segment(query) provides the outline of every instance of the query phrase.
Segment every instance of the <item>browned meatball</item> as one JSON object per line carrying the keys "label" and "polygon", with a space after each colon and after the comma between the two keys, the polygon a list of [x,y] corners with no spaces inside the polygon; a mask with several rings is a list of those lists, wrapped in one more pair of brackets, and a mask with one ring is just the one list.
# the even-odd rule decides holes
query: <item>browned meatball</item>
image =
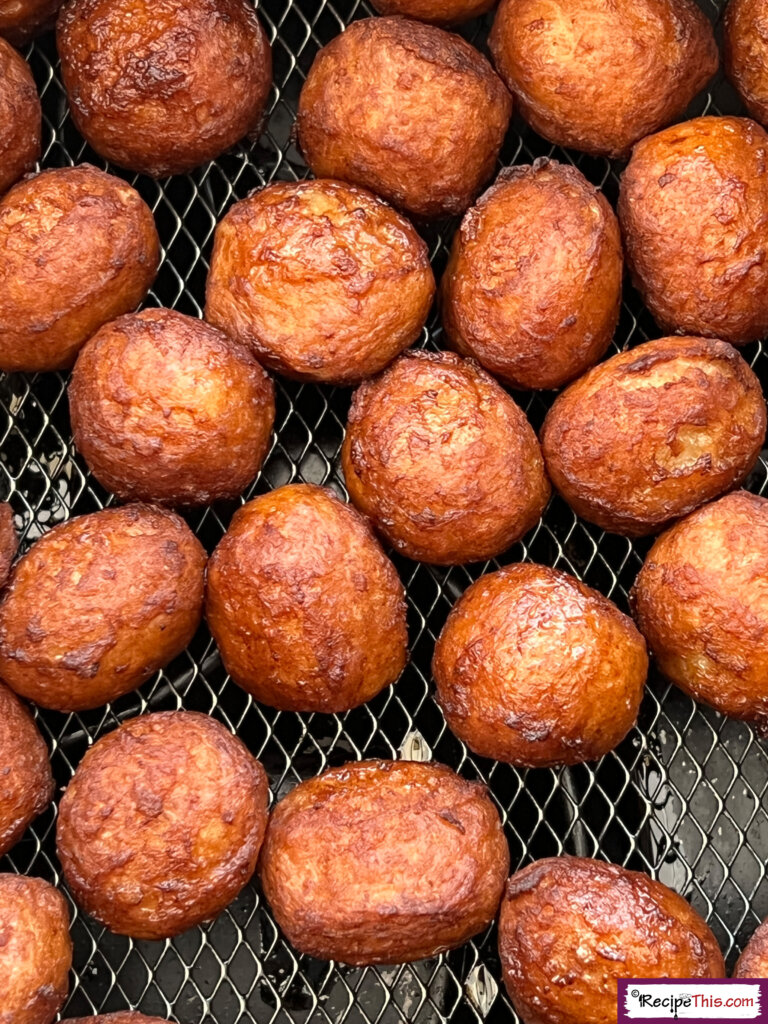
{"label": "browned meatball", "polygon": [[13,511],[11,505],[3,501],[0,505],[0,588],[4,585],[8,578],[13,561],[18,551],[19,539],[15,528]]}
{"label": "browned meatball", "polygon": [[432,665],[439,702],[451,730],[477,754],[518,765],[543,766],[593,761],[616,747],[636,721],[649,665],[644,641],[631,620],[606,598],[567,574],[541,565],[516,564],[486,575],[471,585],[454,607],[438,639]]}
{"label": "browned meatball", "polygon": [[524,414],[502,388],[474,363],[450,353],[435,354],[421,351],[405,354],[375,380],[363,384],[354,395],[342,452],[342,465],[350,498],[394,548],[413,559],[439,564],[458,564],[492,557],[506,550],[538,521],[550,494],[538,442]]}
{"label": "browned meatball", "polygon": [[118,165],[157,177],[183,173],[211,160],[260,127],[272,81],[270,44],[251,4],[245,0],[111,0],[69,0],[62,8],[57,25],[57,41],[63,81],[68,94],[73,122],[96,152]]}
{"label": "browned meatball", "polygon": [[398,17],[358,20],[319,51],[300,95],[297,124],[299,143],[315,176],[339,178],[367,187],[414,215],[430,218],[462,213],[492,175],[512,110],[511,96],[486,59],[462,38],[435,27]]}
{"label": "browned meatball", "polygon": [[36,34],[52,26],[63,0],[0,0],[0,34],[15,44],[20,45]]}
{"label": "browned meatball", "polygon": [[768,242],[765,235],[768,218],[768,135],[752,120],[733,117],[701,117],[675,126],[639,142],[622,177],[618,209],[627,258],[635,284],[659,324],[667,330],[719,338],[737,345],[756,340],[768,333]]}
{"label": "browned meatball", "polygon": [[587,373],[558,397],[546,417],[541,437],[548,474],[557,489],[579,515],[607,530],[632,536],[657,532],[668,523],[741,483],[756,463],[766,434],[766,409],[759,380],[734,348],[723,342],[704,338],[670,337],[644,344],[615,356]]}
{"label": "browned meatball", "polygon": [[625,157],[635,142],[680,117],[695,95],[706,85],[718,68],[718,52],[711,24],[693,0],[502,0],[488,41],[498,71],[519,102],[523,116],[540,135],[556,144],[598,155]]}
{"label": "browned meatball", "polygon": [[124,316],[102,327],[82,349],[74,369],[68,394],[74,442],[98,481],[123,500],[138,499],[170,504],[200,505],[238,496],[255,478],[268,451],[275,412],[273,384],[250,352],[229,337],[199,320],[165,309],[147,309],[140,313]]}
{"label": "browned meatball", "polygon": [[751,115],[763,124],[768,124],[768,8],[763,0],[729,0],[724,16],[724,61],[726,73]]}
{"label": "browned meatball", "polygon": [[225,666],[235,681],[261,702],[285,711],[342,712],[368,701],[399,676],[406,663],[408,639],[404,590],[396,571],[379,546],[365,520],[329,490],[309,485],[290,485],[273,491],[241,507],[211,558],[207,573],[206,617]]}
{"label": "browned meatball", "polygon": [[756,929],[740,957],[733,972],[733,978],[758,978],[762,979],[768,977],[768,918]]}
{"label": "browned meatball", "polygon": [[352,385],[381,370],[418,337],[428,315],[435,288],[427,246],[405,218],[368,191],[336,181],[325,180],[273,184],[235,205],[217,226],[206,292],[206,319],[250,347],[265,366],[295,379]]}
{"label": "browned meatball", "polygon": [[196,631],[202,613],[205,552],[180,516],[151,506],[130,505],[81,516],[56,527],[34,544],[16,565],[0,605],[0,677],[20,695],[44,707],[70,711],[97,707],[136,688],[183,650]]}
{"label": "browned meatball", "polygon": [[150,1017],[138,1012],[126,1011],[87,1017],[77,1018],[69,1018],[62,1024],[170,1024],[167,1020],[154,1017]]}
{"label": "browned meatball", "polygon": [[496,914],[510,857],[497,809],[480,784],[467,782],[443,765],[401,761],[363,761],[332,769],[299,785],[276,805],[269,823],[260,862],[261,884],[277,921],[291,943],[303,953],[357,965],[413,961],[456,947],[484,929]]}
{"label": "browned meatball", "polygon": [[48,807],[53,798],[54,786],[47,746],[30,713],[6,686],[0,682],[0,856],[4,855],[21,837],[31,822]]}
{"label": "browned meatball", "polygon": [[576,168],[543,158],[533,164],[503,170],[496,182],[466,214],[453,243],[450,259],[441,286],[443,322],[449,344],[463,355],[472,355],[489,371],[517,389],[560,387],[595,363],[607,349],[619,318],[623,261],[618,222],[607,200]]}
{"label": "browned meatball", "polygon": [[[0,193],[4,192],[24,174],[32,170],[41,154],[42,111],[37,89],[29,66],[20,54],[4,39],[0,37]],[[0,3],[0,26],[2,23],[2,11]]]}
{"label": "browned meatball", "polygon": [[502,902],[499,924],[499,948],[505,985],[515,1008],[525,1024],[608,1024],[617,1020],[617,978],[723,978],[725,973],[723,958],[714,935],[704,921],[680,895],[646,875],[592,859],[563,856],[539,860],[509,878]]}
{"label": "browned meatball", "polygon": [[495,6],[496,0],[371,0],[373,8],[383,15],[400,15],[435,24],[446,26],[459,23],[484,14]]}
{"label": "browned meatball", "polygon": [[97,741],[84,757],[62,798],[57,829],[57,851],[70,891],[86,912],[114,932],[144,939],[159,939],[175,935],[221,913],[247,883],[254,872],[267,821],[268,782],[263,767],[225,727],[208,716],[191,712],[162,712],[134,718]]}

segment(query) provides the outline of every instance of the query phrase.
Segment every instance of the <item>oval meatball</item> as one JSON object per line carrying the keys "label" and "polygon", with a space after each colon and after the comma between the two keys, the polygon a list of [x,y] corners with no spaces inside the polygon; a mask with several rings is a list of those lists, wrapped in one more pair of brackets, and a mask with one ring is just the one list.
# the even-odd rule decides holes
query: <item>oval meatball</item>
{"label": "oval meatball", "polygon": [[300,95],[297,122],[298,141],[315,176],[338,178],[367,187],[408,212],[426,219],[462,213],[492,175],[511,114],[512,99],[486,59],[465,40],[436,27],[396,16],[356,21],[318,52]]}
{"label": "oval meatball", "polygon": [[733,978],[740,978],[763,979],[768,977],[768,918],[756,929],[740,957],[733,972]]}
{"label": "oval meatball", "polygon": [[0,858],[16,844],[32,821],[48,807],[53,799],[54,785],[47,746],[30,713],[6,686],[0,682]]}
{"label": "oval meatball", "polygon": [[231,678],[262,703],[282,710],[326,712],[342,712],[366,702],[399,677],[407,661],[408,639],[404,588],[393,566],[380,547],[365,520],[329,490],[311,485],[284,486],[256,499],[239,510],[211,558],[207,572],[206,618]]}
{"label": "oval meatball", "polygon": [[485,14],[495,6],[496,0],[371,0],[373,8],[382,15],[400,15],[443,26],[454,25]]}
{"label": "oval meatball", "polygon": [[766,409],[759,380],[733,347],[723,342],[701,338],[674,337],[658,339],[617,355],[585,374],[556,399],[545,420],[541,436],[546,468],[554,485],[579,516],[609,531],[631,536],[650,534],[743,481],[757,461],[766,434]]}
{"label": "oval meatball", "polygon": [[290,941],[302,953],[356,965],[408,962],[455,948],[485,928],[496,914],[510,859],[498,812],[481,784],[467,782],[443,765],[402,761],[362,761],[335,768],[300,784],[277,804],[270,819],[260,861],[261,884],[277,922]]}
{"label": "oval meatball", "polygon": [[623,261],[618,222],[607,200],[576,168],[543,158],[530,165],[504,169],[495,183],[466,214],[456,235],[441,286],[443,324],[450,345],[463,355],[472,355],[489,371],[515,389],[557,388],[590,367],[605,353],[617,325],[621,299]]}
{"label": "oval meatball", "polygon": [[21,45],[37,34],[52,26],[63,0],[0,0],[0,34],[16,45]]}
{"label": "oval meatball", "polygon": [[[24,174],[33,169],[41,154],[42,109],[36,86],[27,62],[6,40],[0,37],[0,193],[4,192]],[[0,27],[2,24],[2,6],[0,2]]]}
{"label": "oval meatball", "polygon": [[151,506],[132,505],[81,516],[55,527],[32,546],[17,564],[0,605],[0,677],[18,694],[42,706],[64,712],[95,708],[136,688],[181,652],[192,638],[201,620],[206,557],[203,548],[179,516]]}
{"label": "oval meatball", "polygon": [[5,584],[10,573],[12,563],[18,551],[19,539],[15,527],[12,507],[6,501],[0,504],[0,588]]}
{"label": "oval meatball", "polygon": [[762,0],[729,0],[723,21],[724,62],[726,74],[751,115],[762,124],[768,124],[768,9]]}
{"label": "oval meatball", "polygon": [[609,600],[568,574],[541,565],[517,564],[483,576],[471,585],[454,607],[437,641],[432,664],[438,699],[450,729],[477,754],[517,765],[547,766],[595,760],[616,747],[636,721],[649,665],[644,641],[632,621]]}
{"label": "oval meatball", "polygon": [[351,385],[380,371],[418,337],[428,315],[435,289],[427,246],[409,222],[381,200],[366,191],[340,182],[324,180],[273,184],[237,203],[217,226],[206,292],[206,319],[251,348],[268,368],[295,379]]}
{"label": "oval meatball", "polygon": [[162,0],[69,0],[62,8],[56,29],[62,76],[75,125],[96,152],[117,165],[156,177],[184,173],[219,156],[245,136],[258,130],[264,114],[272,79],[270,44],[251,4],[244,0]]}
{"label": "oval meatball", "polygon": [[497,69],[518,102],[523,116],[538,133],[551,142],[596,155],[625,157],[635,142],[680,117],[693,98],[710,80],[718,68],[718,51],[711,24],[693,0],[501,0],[488,43]]}
{"label": "oval meatball", "polygon": [[494,557],[510,547],[539,520],[550,493],[536,436],[522,411],[498,384],[478,366],[451,353],[436,354],[420,351],[404,355],[374,381],[364,383],[354,395],[342,451],[342,465],[350,498],[395,549],[413,559],[438,564],[456,564]]}
{"label": "oval meatball", "polygon": [[97,741],[81,761],[61,801],[57,829],[57,851],[68,886],[80,907],[113,932],[141,939],[159,939],[174,936],[220,913],[239,893],[254,873],[267,822],[268,782],[263,767],[225,727],[208,716],[192,712],[161,712],[134,718]]}
{"label": "oval meatball", "polygon": [[510,877],[502,900],[499,927],[499,949],[505,986],[516,1010],[525,1024],[605,1024],[616,1019],[618,978],[723,978],[726,969],[715,937],[704,921],[681,896],[649,876],[594,859],[565,856],[539,860]]}
{"label": "oval meatball", "polygon": [[82,349],[73,372],[68,394],[74,442],[97,480],[120,498],[154,501],[165,504],[202,505],[220,499],[237,497],[256,477],[269,447],[275,412],[274,386],[254,357],[241,345],[203,322],[167,309],[151,309],[122,317],[102,327]]}
{"label": "oval meatball", "polygon": [[52,1024],[70,989],[68,975],[72,963],[72,942],[69,931],[69,913],[64,896],[41,878],[0,873],[0,974],[3,984],[0,1011],[0,1024]]}

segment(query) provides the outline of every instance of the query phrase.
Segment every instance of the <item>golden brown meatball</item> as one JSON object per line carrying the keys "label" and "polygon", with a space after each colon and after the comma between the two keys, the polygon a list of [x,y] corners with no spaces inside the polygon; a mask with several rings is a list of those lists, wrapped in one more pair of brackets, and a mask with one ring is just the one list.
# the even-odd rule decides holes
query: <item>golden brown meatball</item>
{"label": "golden brown meatball", "polygon": [[147,293],[155,277],[159,259],[159,241],[152,213],[136,191],[123,181],[87,165],[46,171],[17,184],[0,202],[0,370],[29,372],[71,367],[81,346],[103,323],[138,306]]}
{"label": "golden brown meatball", "polygon": [[4,585],[8,578],[13,561],[18,551],[19,539],[15,528],[13,511],[11,505],[3,501],[0,505],[0,588]]}
{"label": "golden brown meatball", "polygon": [[597,759],[618,745],[637,719],[648,667],[645,643],[632,622],[612,602],[566,573],[535,564],[514,564],[482,577],[469,587],[453,609],[437,641],[432,666],[439,703],[451,730],[477,754],[518,765],[541,766],[578,763]]}
{"label": "golden brown meatball", "polygon": [[57,41],[62,73],[74,123],[96,152],[118,165],[157,177],[183,173],[211,160],[260,127],[272,81],[271,51],[267,37],[250,2],[243,0],[127,0],[67,0],[58,18]]}
{"label": "golden brown meatball", "polygon": [[519,102],[522,115],[540,135],[554,143],[597,155],[624,157],[636,141],[677,119],[718,69],[718,50],[710,23],[693,0],[502,0],[488,42],[498,71]]}
{"label": "golden brown meatball", "polygon": [[617,355],[588,372],[558,397],[546,417],[541,437],[546,467],[552,482],[578,515],[612,532],[633,536],[656,532],[675,519],[742,482],[758,460],[766,431],[766,409],[759,380],[734,348],[724,342],[702,338],[670,337],[653,341]]}
{"label": "golden brown meatball", "polygon": [[31,822],[48,807],[53,798],[54,786],[47,746],[30,713],[6,686],[0,682],[0,856],[4,855],[21,837]]}
{"label": "golden brown meatball", "polygon": [[564,856],[539,860],[510,877],[502,900],[499,924],[499,948],[505,985],[516,1010],[524,1024],[608,1024],[617,1020],[617,978],[721,978],[725,976],[724,962],[716,940],[706,923],[680,895],[646,875],[593,859]]}
{"label": "golden brown meatball", "polygon": [[443,765],[401,761],[363,761],[332,769],[299,785],[278,803],[271,815],[259,865],[262,885],[276,920],[292,944],[303,953],[357,965],[406,962],[430,956],[458,946],[485,928],[496,914],[510,857],[497,809],[480,784],[467,782]]}
{"label": "golden brown meatball", "polygon": [[427,246],[409,222],[381,200],[364,190],[334,180],[275,183],[236,204],[217,226],[206,293],[206,319],[250,347],[267,367],[292,378],[351,385],[380,371],[418,337],[429,311],[435,288]]}
{"label": "golden brown meatball", "polygon": [[408,641],[404,588],[392,564],[382,551],[365,520],[329,490],[311,485],[284,486],[252,501],[239,510],[211,558],[207,573],[206,617],[229,675],[256,699],[272,707],[292,711],[341,712],[365,703],[398,678],[406,663]]}
{"label": "golden brown meatball", "polygon": [[701,117],[667,129],[638,143],[622,177],[618,209],[628,263],[635,284],[658,323],[666,330],[718,338],[739,345],[758,339],[768,333],[768,246],[765,226],[768,219],[768,136],[757,124],[743,117]]}
{"label": "golden brown meatball", "polygon": [[512,110],[511,96],[486,59],[462,38],[435,27],[398,17],[358,20],[318,52],[300,95],[297,124],[298,141],[316,177],[340,178],[368,188],[414,215],[430,218],[462,213],[492,175]]}
{"label": "golden brown meatball", "polygon": [[[32,170],[41,154],[42,111],[36,86],[29,66],[20,54],[4,39],[0,37],[0,193],[4,192],[24,174]],[[0,5],[0,26],[2,17],[2,10]]]}
{"label": "golden brown meatball", "polygon": [[128,1011],[85,1017],[68,1019],[62,1024],[171,1024],[167,1020],[154,1017],[149,1017],[139,1012]]}
{"label": "golden brown meatball", "polygon": [[268,781],[262,766],[224,726],[206,715],[190,712],[162,712],[135,718],[98,740],[82,759],[61,801],[57,830],[57,851],[70,892],[87,913],[114,932],[146,940],[173,936],[219,914],[236,896],[253,875],[267,822]]}
{"label": "golden brown meatball", "polygon": [[764,124],[768,123],[768,9],[763,0],[729,0],[724,16],[724,61],[726,74],[753,118]]}
{"label": "golden brown meatball", "polygon": [[65,898],[48,883],[39,878],[21,876],[14,874],[0,874],[0,978],[3,982],[0,1009],[0,1024],[51,1024],[67,996],[69,988],[68,974],[72,963],[72,942],[69,931],[69,914]]}
{"label": "golden brown meatball", "polygon": [[733,972],[733,978],[768,978],[768,918],[756,929],[740,957]]}
{"label": "golden brown meatball", "polygon": [[0,34],[19,46],[35,35],[52,26],[63,0],[0,0]]}
{"label": "golden brown meatball", "polygon": [[531,165],[508,168],[467,213],[455,237],[449,261],[441,286],[443,323],[450,345],[464,355],[474,356],[487,370],[517,389],[558,387],[582,373],[604,354],[613,336],[620,310],[623,261],[618,222],[606,198],[574,167],[543,158]]}
{"label": "golden brown meatball", "polygon": [[654,543],[637,578],[631,597],[636,621],[661,672],[690,695],[731,716],[753,722],[760,732],[768,730],[768,593],[765,582],[768,572],[768,499],[739,490],[701,508],[670,528]]}
{"label": "golden brown meatball", "polygon": [[44,707],[70,712],[100,706],[138,687],[185,648],[197,629],[202,613],[205,552],[182,519],[171,512],[143,505],[131,505],[80,516],[53,529],[33,545],[17,564],[0,604],[0,677],[20,695]]}
{"label": "golden brown meatball", "polygon": [[496,0],[371,0],[372,5],[377,12],[384,15],[400,15],[443,26],[454,25],[482,15],[489,11],[495,6]]}
{"label": "golden brown meatball", "polygon": [[75,445],[100,483],[123,500],[136,499],[183,505],[203,505],[219,499],[237,497],[255,478],[268,451],[275,412],[273,384],[252,355],[241,345],[203,322],[168,309],[151,309],[122,317],[102,327],[82,349],[74,369],[69,390],[69,405]]}
{"label": "golden brown meatball", "polygon": [[538,521],[550,495],[538,442],[524,414],[498,384],[476,364],[449,353],[436,354],[420,351],[404,355],[379,377],[362,385],[353,397],[342,453],[343,472],[351,499],[395,549],[413,559],[439,564],[455,564],[490,558],[506,550]]}

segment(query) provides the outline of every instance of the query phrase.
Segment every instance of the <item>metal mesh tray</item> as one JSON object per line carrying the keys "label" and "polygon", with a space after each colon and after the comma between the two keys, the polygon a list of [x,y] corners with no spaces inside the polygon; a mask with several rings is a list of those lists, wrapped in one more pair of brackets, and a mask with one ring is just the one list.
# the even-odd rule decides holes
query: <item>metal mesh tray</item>
{"label": "metal mesh tray", "polygon": [[[400,681],[363,708],[335,716],[284,714],[256,705],[227,678],[205,626],[185,652],[137,693],[85,715],[38,714],[40,725],[51,746],[56,781],[63,787],[90,743],[124,719],[146,711],[184,707],[208,712],[236,731],[268,769],[274,798],[325,767],[363,756],[431,756],[487,783],[502,812],[515,869],[533,859],[564,852],[600,856],[650,873],[688,896],[712,926],[731,964],[760,919],[768,913],[768,754],[747,725],[723,719],[652,675],[637,726],[618,749],[594,766],[523,771],[474,757],[448,732],[431,695],[429,665],[433,644],[451,606],[472,579],[497,564],[438,569],[395,559],[408,590],[412,660]],[[131,1008],[193,1024],[224,1024],[319,1021],[335,1024],[381,1024],[518,1020],[501,987],[494,928],[450,954],[402,967],[353,969],[299,956],[283,940],[254,881],[214,923],[167,942],[137,942],[111,935],[72,906],[75,952],[71,994],[63,1016]],[[150,301],[200,315],[213,228],[231,203],[272,179],[297,179],[307,173],[290,133],[301,83],[316,52],[354,18],[372,13],[360,0],[262,0],[259,10],[273,41],[275,77],[268,128],[257,144],[245,144],[193,174],[160,182],[130,177],[155,212],[165,253]],[[25,546],[61,520],[100,508],[109,501],[72,448],[63,374],[0,375],[0,496],[9,498],[24,529]],[[276,440],[252,495],[294,480],[330,485],[344,494],[338,456],[350,393],[277,380]],[[538,527],[500,561],[531,559],[572,572],[626,609],[627,593],[650,542],[633,543],[586,525],[555,497]],[[44,104],[44,167],[88,161],[105,166],[85,145],[69,119],[51,35],[31,46],[28,53]],[[515,117],[502,154],[503,164],[522,163],[546,154],[574,163],[615,202],[620,165],[552,148]],[[0,869],[36,874],[59,884],[52,806],[1,863]],[[617,350],[659,335],[637,295],[627,285],[616,342]],[[236,505],[221,504],[189,515],[188,520],[210,551],[221,537]],[[744,112],[721,77],[689,112]],[[452,221],[424,231],[439,276],[456,222]],[[537,429],[552,397],[523,395],[519,398]],[[768,381],[768,358],[759,344],[744,350],[765,385]],[[755,493],[767,490],[766,462],[762,459],[747,484]],[[440,346],[439,322],[433,313],[421,343]],[[470,25],[467,36],[483,46],[489,19]],[[698,0],[715,21],[724,0]]]}

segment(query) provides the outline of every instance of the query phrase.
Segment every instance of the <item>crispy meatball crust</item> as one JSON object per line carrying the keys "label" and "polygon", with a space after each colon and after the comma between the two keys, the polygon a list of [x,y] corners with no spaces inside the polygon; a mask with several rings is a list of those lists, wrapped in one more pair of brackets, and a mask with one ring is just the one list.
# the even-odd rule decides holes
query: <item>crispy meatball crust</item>
{"label": "crispy meatball crust", "polygon": [[762,0],[730,0],[725,10],[723,39],[725,72],[751,115],[762,124],[768,124],[768,9]]}
{"label": "crispy meatball crust", "polygon": [[330,180],[274,183],[235,204],[217,227],[206,293],[206,319],[251,348],[264,365],[291,378],[351,385],[380,371],[419,336],[436,290],[427,247],[411,224],[381,199],[360,188]]}
{"label": "crispy meatball crust", "polygon": [[495,6],[496,0],[371,0],[373,8],[382,15],[399,15],[442,26],[454,25],[485,14]]}
{"label": "crispy meatball crust", "polygon": [[478,360],[487,370],[517,389],[556,388],[577,376],[603,356],[614,333],[620,310],[623,260],[618,223],[607,199],[574,167],[543,158],[533,164],[505,169],[491,188],[468,210],[456,235],[441,286],[443,324],[451,347]]}
{"label": "crispy meatball crust", "polygon": [[4,855],[22,836],[31,822],[50,805],[54,793],[54,785],[47,746],[28,710],[4,684],[0,683],[0,856]]}
{"label": "crispy meatball crust", "polygon": [[291,943],[303,953],[356,965],[414,961],[456,947],[484,929],[495,916],[509,863],[509,852],[497,810],[482,785],[468,782],[443,765],[401,761],[363,761],[332,769],[299,785],[278,803],[271,816],[260,860],[261,884],[277,921]]}
{"label": "crispy meatball crust", "polygon": [[207,571],[206,616],[226,669],[236,682],[261,702],[284,711],[342,712],[366,702],[399,677],[407,661],[408,639],[404,588],[391,561],[384,554],[364,518],[324,487],[290,484],[249,502],[235,514],[229,529],[212,556]]}
{"label": "crispy meatball crust", "polygon": [[733,978],[768,978],[768,918],[756,929],[740,957],[733,972]]}
{"label": "crispy meatball crust", "polygon": [[268,451],[275,412],[273,384],[251,353],[220,331],[200,321],[168,309],[149,309],[124,316],[102,327],[80,352],[69,387],[69,406],[75,444],[99,482],[122,499],[155,501],[164,504],[203,505],[219,499],[237,497],[255,478]]}
{"label": "crispy meatball crust", "polygon": [[724,342],[703,338],[669,337],[647,343],[615,356],[588,372],[558,397],[546,417],[541,437],[546,467],[553,484],[579,516],[610,531],[634,537],[657,532],[668,523],[741,483],[756,463],[766,434],[766,409],[759,380],[734,348]]}
{"label": "crispy meatball crust", "polygon": [[645,643],[631,619],[601,594],[563,572],[535,564],[515,564],[485,575],[471,585],[454,607],[438,639],[432,664],[439,702],[451,730],[477,754],[518,765],[541,766],[578,763],[599,758],[619,744],[636,721],[648,668]]}
{"label": "crispy meatball crust", "polygon": [[518,102],[523,116],[539,134],[553,143],[597,155],[625,157],[635,142],[678,118],[718,69],[718,51],[711,24],[693,0],[501,0],[488,43],[497,69]]}
{"label": "crispy meatball crust", "polygon": [[39,878],[0,873],[0,934],[3,939],[0,949],[0,977],[3,983],[3,998],[0,1007],[0,1024],[51,1024],[67,996],[69,988],[68,974],[72,963],[72,942],[69,931],[69,914],[65,898],[48,883]]}
{"label": "crispy meatball crust", "polygon": [[[42,110],[37,90],[30,68],[22,56],[4,39],[0,37],[0,193],[6,192],[23,174],[32,171],[41,153]],[[2,10],[0,4],[0,26],[2,23]]]}
{"label": "crispy meatball crust", "polygon": [[37,34],[52,26],[63,0],[0,0],[0,34],[16,45],[21,45]]}
{"label": "crispy meatball crust", "polygon": [[510,877],[502,900],[499,924],[499,949],[505,985],[515,1008],[525,1024],[606,1024],[617,1019],[617,978],[724,978],[726,969],[715,936],[697,912],[677,893],[646,875],[593,859],[564,856],[539,860]]}
{"label": "crispy meatball crust", "polygon": [[383,17],[356,21],[318,52],[300,95],[297,123],[298,141],[315,176],[340,178],[369,188],[413,215],[430,218],[462,213],[492,175],[512,110],[512,99],[487,60],[464,39],[435,27],[400,17]]}
{"label": "crispy meatball crust", "polygon": [[145,0],[68,0],[61,9],[56,31],[63,79],[75,125],[97,153],[118,165],[156,177],[184,173],[211,160],[260,127],[273,77],[270,44],[251,4],[244,0]]}
{"label": "crispy meatball crust", "polygon": [[13,511],[10,504],[3,502],[0,506],[0,588],[4,585],[8,578],[13,561],[17,553],[19,545],[19,538],[15,528]]}
{"label": "crispy meatball crust", "polygon": [[262,766],[226,728],[206,715],[190,712],[161,712],[134,718],[97,741],[84,757],[61,800],[57,831],[57,850],[68,885],[79,906],[113,932],[143,939],[172,937],[220,913],[246,885],[254,872],[267,821],[268,781]]}
{"label": "crispy meatball crust", "polygon": [[538,442],[523,412],[493,379],[475,363],[450,353],[408,352],[377,378],[360,386],[353,397],[342,453],[342,465],[350,498],[395,549],[413,559],[438,564],[457,564],[493,557],[510,547],[538,521],[550,495]]}
{"label": "crispy meatball crust", "polygon": [[44,707],[70,712],[97,707],[138,687],[184,649],[196,631],[202,615],[205,552],[184,521],[173,513],[146,505],[130,505],[81,516],[55,527],[32,546],[16,565],[0,605],[0,677],[20,695]]}

